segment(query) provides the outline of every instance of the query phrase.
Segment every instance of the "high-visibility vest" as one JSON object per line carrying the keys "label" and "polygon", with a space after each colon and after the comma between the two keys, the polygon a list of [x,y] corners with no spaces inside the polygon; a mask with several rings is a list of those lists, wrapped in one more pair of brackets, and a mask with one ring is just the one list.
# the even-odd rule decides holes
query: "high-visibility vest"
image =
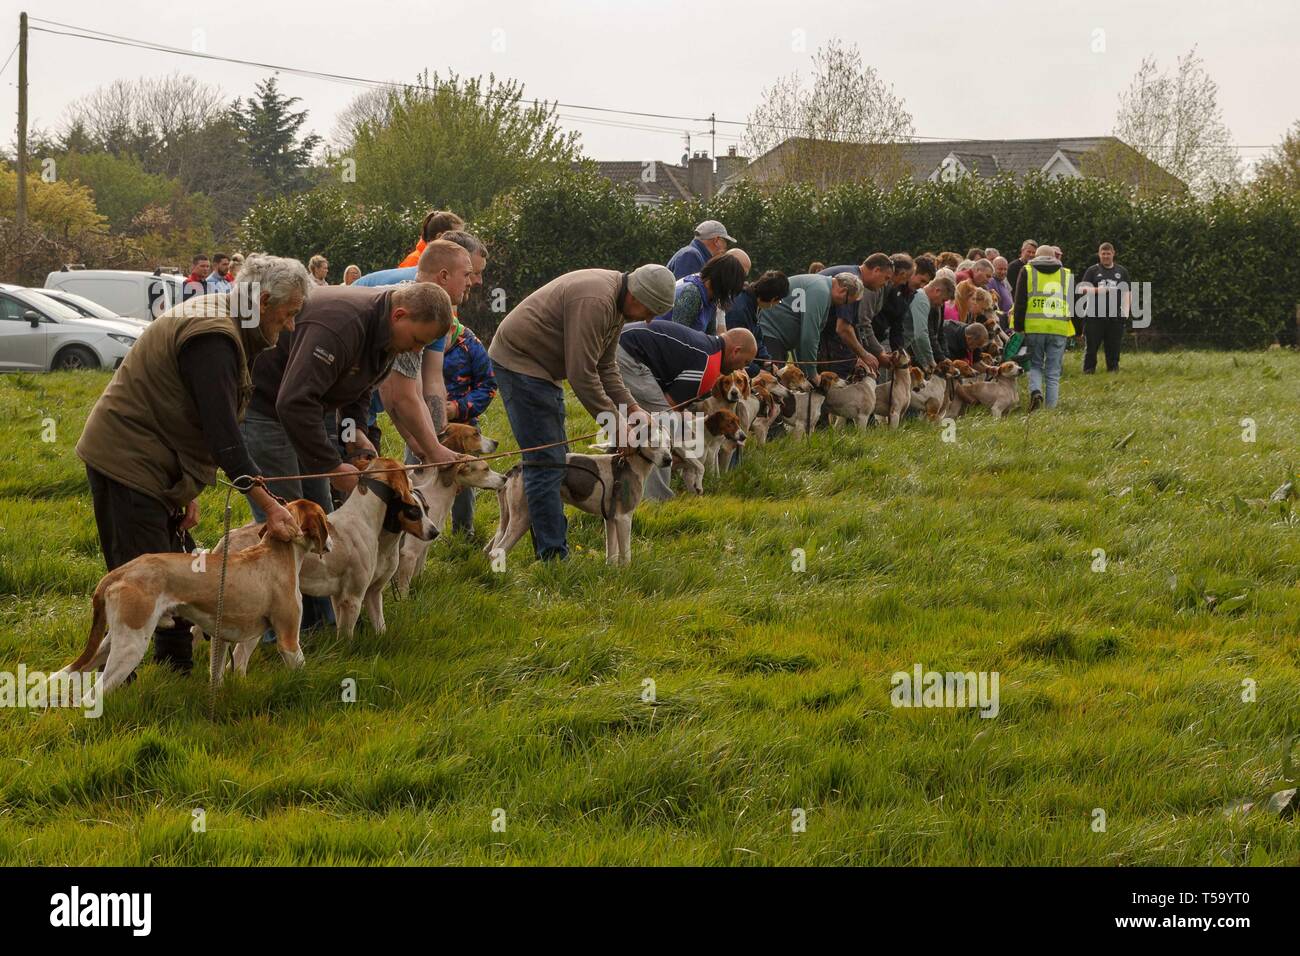
{"label": "high-visibility vest", "polygon": [[1069,336],[1074,334],[1073,325],[1070,319],[1070,307],[1069,296],[1072,290],[1072,273],[1063,266],[1052,273],[1041,272],[1030,262],[1025,265],[1027,295],[1024,330],[1028,334],[1051,334]]}

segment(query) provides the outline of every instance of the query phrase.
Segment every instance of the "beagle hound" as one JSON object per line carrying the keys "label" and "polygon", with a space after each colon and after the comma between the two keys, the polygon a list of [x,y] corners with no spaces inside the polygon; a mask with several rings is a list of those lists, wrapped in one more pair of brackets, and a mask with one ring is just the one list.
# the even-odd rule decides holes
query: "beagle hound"
{"label": "beagle hound", "polygon": [[[747,430],[748,440],[752,440],[753,444],[760,446],[766,443],[770,427],[781,414],[781,407],[765,382],[755,381],[752,385],[751,396],[742,404],[745,414],[740,416],[742,424]],[[774,384],[775,378],[771,377]]]}
{"label": "beagle hound", "polygon": [[[375,632],[383,634],[385,627],[382,608],[383,591],[397,564],[393,561],[390,568],[385,551],[395,550],[397,541],[403,534],[431,542],[438,535],[438,526],[430,519],[427,502],[411,486],[407,473],[393,458],[371,458],[353,491],[339,508],[326,517],[333,545],[330,555],[305,561],[300,572],[300,589],[307,595],[331,598],[340,635],[352,637],[364,605]],[[249,524],[231,532],[230,550],[243,550],[256,543],[262,525]],[[255,645],[235,647],[235,670],[243,675]],[[214,551],[220,552],[224,544],[219,541]]]}
{"label": "beagle hound", "polygon": [[[440,530],[445,527],[455,498],[467,488],[500,491],[506,484],[505,476],[491,469],[489,462],[466,456],[456,464],[425,468],[415,473],[415,490],[428,504],[430,522],[434,528]],[[395,549],[396,589],[399,597],[407,597],[411,583],[422,568],[433,538],[406,535]]]}
{"label": "beagle hound", "polygon": [[704,421],[704,470],[706,474],[720,474],[720,459],[729,460],[734,452],[745,445],[746,435],[739,416],[728,410],[719,410],[708,415]]}
{"label": "beagle hound", "polygon": [[331,548],[329,528],[322,508],[302,498],[286,505],[300,531],[290,543],[262,535],[261,541],[249,549],[230,553],[226,564],[221,634],[214,633],[223,566],[219,551],[197,558],[191,554],[167,553],[142,555],[103,576],[93,595],[93,622],[84,651],[75,661],[51,677],[51,682],[73,671],[85,672],[104,667],[103,680],[87,692],[82,705],[94,707],[96,694],[107,694],[123,683],[143,659],[155,627],[181,616],[212,634],[212,653],[224,657],[225,643],[256,644],[268,627],[274,631],[281,656],[291,668],[301,668],[305,660],[298,640],[301,615],[298,573],[308,553],[327,555]]}
{"label": "beagle hound", "polygon": [[1007,412],[1019,405],[1018,378],[1023,371],[1019,363],[1007,361],[991,370],[997,373],[991,381],[977,381],[969,383],[958,382],[955,388],[957,395],[966,403],[988,406],[994,418],[999,419]]}
{"label": "beagle hound", "polygon": [[[876,384],[874,379],[868,377],[866,370],[858,365],[846,380],[839,381],[836,375],[837,383],[825,390],[825,409],[832,417],[832,427],[839,418],[853,422],[860,427],[866,427],[870,422],[876,403]],[[823,373],[823,380],[826,376],[834,373]]]}
{"label": "beagle hound", "polygon": [[796,364],[787,364],[778,373],[778,382],[788,390],[788,398],[783,401],[779,420],[794,440],[801,440],[817,426],[825,399],[823,388],[829,387],[834,380],[829,378],[823,386],[823,375],[816,375],[811,381]]}
{"label": "beagle hound", "polygon": [[[630,533],[633,513],[641,501],[645,479],[652,468],[670,466],[672,459],[669,438],[656,430],[647,443],[620,449],[612,454],[591,455],[568,453],[560,495],[564,502],[604,519],[607,562],[627,566],[631,561]],[[531,527],[523,481],[523,468],[547,466],[517,464],[506,475],[505,487],[497,492],[500,518],[497,531],[484,550],[490,555],[499,550],[508,553]]]}
{"label": "beagle hound", "polygon": [[709,392],[704,409],[706,414],[724,410],[740,415],[740,406],[751,395],[751,383],[748,373],[741,368],[732,372],[719,375]]}

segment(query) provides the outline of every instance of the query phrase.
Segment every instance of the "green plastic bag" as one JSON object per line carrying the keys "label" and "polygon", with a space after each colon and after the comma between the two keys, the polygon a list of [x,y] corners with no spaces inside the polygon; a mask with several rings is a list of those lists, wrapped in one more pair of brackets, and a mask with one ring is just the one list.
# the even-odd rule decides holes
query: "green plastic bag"
{"label": "green plastic bag", "polygon": [[1011,335],[1003,350],[1003,361],[1013,361],[1019,364],[1021,368],[1027,371],[1029,367],[1029,356],[1024,332],[1015,331]]}

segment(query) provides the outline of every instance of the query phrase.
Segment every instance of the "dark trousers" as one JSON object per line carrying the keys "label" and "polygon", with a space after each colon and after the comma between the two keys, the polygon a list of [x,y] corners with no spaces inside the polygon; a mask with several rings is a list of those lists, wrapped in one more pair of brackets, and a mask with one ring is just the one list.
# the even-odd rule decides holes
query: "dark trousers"
{"label": "dark trousers", "polygon": [[[282,425],[276,420],[249,411],[241,425],[241,433],[250,456],[266,476],[268,490],[288,500],[305,498],[319,504],[327,514],[334,510],[329,479],[319,478],[272,481],[275,476],[301,474],[306,470],[300,467],[296,451]],[[335,624],[335,619],[329,598],[304,595],[301,629],[305,630],[322,623]],[[249,499],[250,508],[256,521],[265,521],[266,515]]]}
{"label": "dark trousers", "polygon": [[[106,565],[110,571],[144,554],[185,552],[186,534],[178,530],[182,515],[174,512],[160,500],[132,489],[87,466],[86,470],[92,496],[94,514]],[[154,636],[155,660],[187,672],[192,668],[192,639],[189,622],[177,618],[172,627],[156,629]]]}
{"label": "dark trousers", "polygon": [[[560,493],[565,471],[567,444],[523,454],[523,478],[535,554],[540,559],[567,559],[567,521]],[[500,394],[512,432],[521,448],[566,440],[564,391],[548,380],[517,373],[496,364],[494,370]]]}
{"label": "dark trousers", "polygon": [[1121,344],[1124,331],[1124,320],[1119,318],[1090,317],[1085,320],[1085,334],[1086,346],[1083,367],[1083,372],[1091,372],[1095,370],[1097,362],[1097,354],[1099,347],[1104,346],[1107,371],[1118,371]]}
{"label": "dark trousers", "polygon": [[471,536],[474,531],[474,512],[476,489],[472,487],[468,487],[459,492],[453,502],[451,513],[452,532]]}

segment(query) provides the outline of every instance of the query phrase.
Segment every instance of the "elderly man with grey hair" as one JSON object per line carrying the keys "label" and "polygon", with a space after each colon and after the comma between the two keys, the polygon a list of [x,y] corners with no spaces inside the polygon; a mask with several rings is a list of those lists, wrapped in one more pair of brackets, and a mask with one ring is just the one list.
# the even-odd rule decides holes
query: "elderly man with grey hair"
{"label": "elderly man with grey hair", "polygon": [[1003,256],[998,256],[992,260],[993,270],[993,278],[988,281],[987,289],[997,298],[996,307],[999,313],[999,319],[1004,329],[1009,327],[1009,316],[1011,312],[1013,303],[1013,288],[1008,280],[1008,262]]}
{"label": "elderly man with grey hair", "polygon": [[956,274],[956,281],[960,282],[968,278],[976,286],[980,288],[986,288],[995,271],[992,262],[984,257],[973,262],[965,269],[959,269]]}
{"label": "elderly man with grey hair", "polygon": [[[198,522],[198,495],[215,482],[218,465],[231,480],[246,482],[261,475],[238,427],[249,402],[252,360],[275,344],[281,332],[291,328],[313,285],[304,266],[295,260],[253,254],[243,263],[233,290],[193,297],[163,313],[147,326],[90,412],[75,451],[85,463],[102,550],[109,571],[143,554],[189,550],[188,530]],[[155,659],[183,672],[192,668],[190,625],[179,620],[155,633]],[[258,484],[248,494],[267,514],[269,534],[286,541],[298,533],[293,517]]]}

